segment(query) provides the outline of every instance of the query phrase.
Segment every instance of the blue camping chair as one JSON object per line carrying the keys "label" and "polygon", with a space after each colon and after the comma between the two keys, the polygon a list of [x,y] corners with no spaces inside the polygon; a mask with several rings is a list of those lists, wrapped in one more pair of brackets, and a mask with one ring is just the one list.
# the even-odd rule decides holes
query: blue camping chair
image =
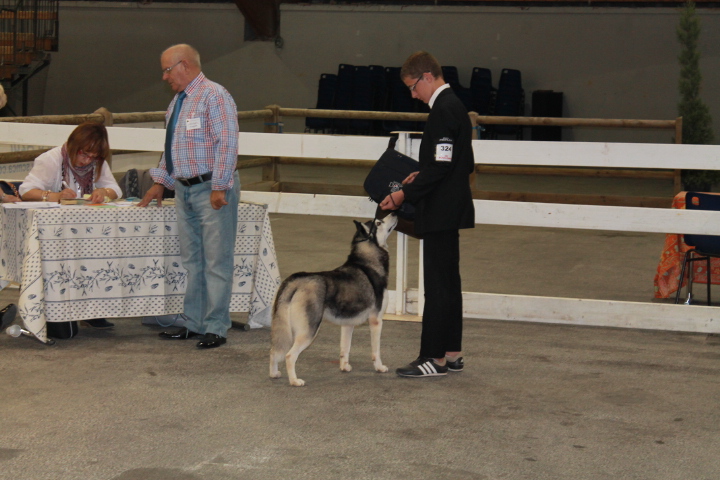
{"label": "blue camping chair", "polygon": [[[675,304],[679,303],[680,293],[685,276],[685,272],[687,265],[697,261],[705,261],[707,276],[707,306],[711,305],[711,271],[710,258],[720,258],[720,236],[710,235],[684,234],[684,240],[687,245],[693,247],[685,253],[678,288],[676,295]],[[685,209],[720,211],[720,195],[716,195],[689,191],[685,194]],[[686,304],[690,304],[692,299],[693,267],[688,269],[687,295]]]}

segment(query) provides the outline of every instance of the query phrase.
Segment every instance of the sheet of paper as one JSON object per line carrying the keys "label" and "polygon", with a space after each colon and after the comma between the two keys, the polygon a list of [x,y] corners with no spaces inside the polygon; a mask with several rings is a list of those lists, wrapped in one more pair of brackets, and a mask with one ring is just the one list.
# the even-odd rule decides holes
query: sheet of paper
{"label": "sheet of paper", "polygon": [[122,200],[117,200],[111,203],[114,205],[118,207],[124,207],[135,206],[140,201],[132,202],[134,201]]}
{"label": "sheet of paper", "polygon": [[7,203],[2,204],[3,208],[27,209],[50,208],[60,208],[60,204],[56,202],[45,202],[39,201],[35,202],[31,201],[25,201],[27,202]]}

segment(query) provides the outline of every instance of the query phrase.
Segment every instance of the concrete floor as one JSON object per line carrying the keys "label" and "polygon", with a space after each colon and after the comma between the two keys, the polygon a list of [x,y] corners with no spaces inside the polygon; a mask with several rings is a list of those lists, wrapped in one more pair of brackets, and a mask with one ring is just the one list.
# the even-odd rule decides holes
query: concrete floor
{"label": "concrete floor", "polygon": [[[198,351],[192,342],[162,341],[156,337],[161,328],[142,326],[138,318],[116,319],[114,331],[82,329],[76,338],[47,347],[29,338],[0,335],[0,479],[171,480],[210,479],[609,479],[717,479],[720,468],[720,411],[720,340],[712,336],[680,333],[471,320],[465,321],[465,372],[432,379],[400,379],[392,371],[417,356],[420,324],[388,321],[383,330],[382,355],[392,373],[378,374],[371,368],[368,326],[355,329],[351,374],[338,372],[339,327],[324,324],[314,344],[299,358],[298,375],[308,383],[302,388],[289,387],[284,369],[282,380],[268,379],[269,330],[230,330],[228,344],[212,351]],[[652,301],[652,281],[663,240],[661,235],[480,226],[461,235],[464,290],[642,301]],[[334,268],[344,261],[354,228],[349,218],[272,215],[273,232],[282,276],[298,271]],[[0,291],[0,305],[17,299],[17,289]]]}

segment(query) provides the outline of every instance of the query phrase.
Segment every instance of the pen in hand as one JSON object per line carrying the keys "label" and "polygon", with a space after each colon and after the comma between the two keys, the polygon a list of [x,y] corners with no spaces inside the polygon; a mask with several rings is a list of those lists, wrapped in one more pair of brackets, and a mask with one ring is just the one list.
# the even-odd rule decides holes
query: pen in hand
{"label": "pen in hand", "polygon": [[[69,185],[66,180],[62,180],[62,185],[64,188],[72,191],[72,189],[70,189]],[[76,197],[74,198],[80,198],[81,196],[79,190],[77,190],[79,191],[74,193],[76,193]]]}

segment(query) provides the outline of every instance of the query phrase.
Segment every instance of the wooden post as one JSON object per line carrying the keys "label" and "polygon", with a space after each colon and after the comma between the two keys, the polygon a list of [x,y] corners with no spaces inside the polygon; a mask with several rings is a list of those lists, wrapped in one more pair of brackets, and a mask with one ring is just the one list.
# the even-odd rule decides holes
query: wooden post
{"label": "wooden post", "polygon": [[[477,121],[478,117],[477,113],[473,111],[468,113],[470,118],[470,122],[472,127],[472,139],[476,140],[480,138]],[[470,187],[473,193],[476,189],[476,177],[477,167],[473,169],[473,170],[469,177]]]}
{"label": "wooden post", "polygon": [[[269,133],[280,133],[280,106],[276,105],[272,105],[264,107],[272,111],[271,116],[265,118],[264,132]],[[271,163],[262,167],[262,181],[270,181],[279,184],[278,165],[279,157],[271,157]]]}
{"label": "wooden post", "polygon": [[478,134],[478,130],[476,127],[478,126],[477,121],[478,114],[476,112],[472,111],[470,112],[468,112],[468,113],[470,120],[471,125],[473,128],[472,139],[476,140],[480,138]]}
{"label": "wooden post", "polygon": [[[682,140],[683,118],[678,116],[675,121],[675,144],[682,144]],[[673,189],[675,194],[679,193],[682,189],[681,170],[678,169],[674,170]]]}
{"label": "wooden post", "polygon": [[[113,115],[109,110],[104,107],[101,107],[92,113],[102,115],[102,119],[103,119],[102,123],[105,127],[109,127],[113,126]],[[112,151],[108,151],[108,157],[104,160],[108,163],[108,167],[112,170]]]}
{"label": "wooden post", "polygon": [[104,107],[101,107],[92,113],[102,115],[103,119],[101,123],[107,127],[109,127],[113,126],[113,115],[109,110]]}

